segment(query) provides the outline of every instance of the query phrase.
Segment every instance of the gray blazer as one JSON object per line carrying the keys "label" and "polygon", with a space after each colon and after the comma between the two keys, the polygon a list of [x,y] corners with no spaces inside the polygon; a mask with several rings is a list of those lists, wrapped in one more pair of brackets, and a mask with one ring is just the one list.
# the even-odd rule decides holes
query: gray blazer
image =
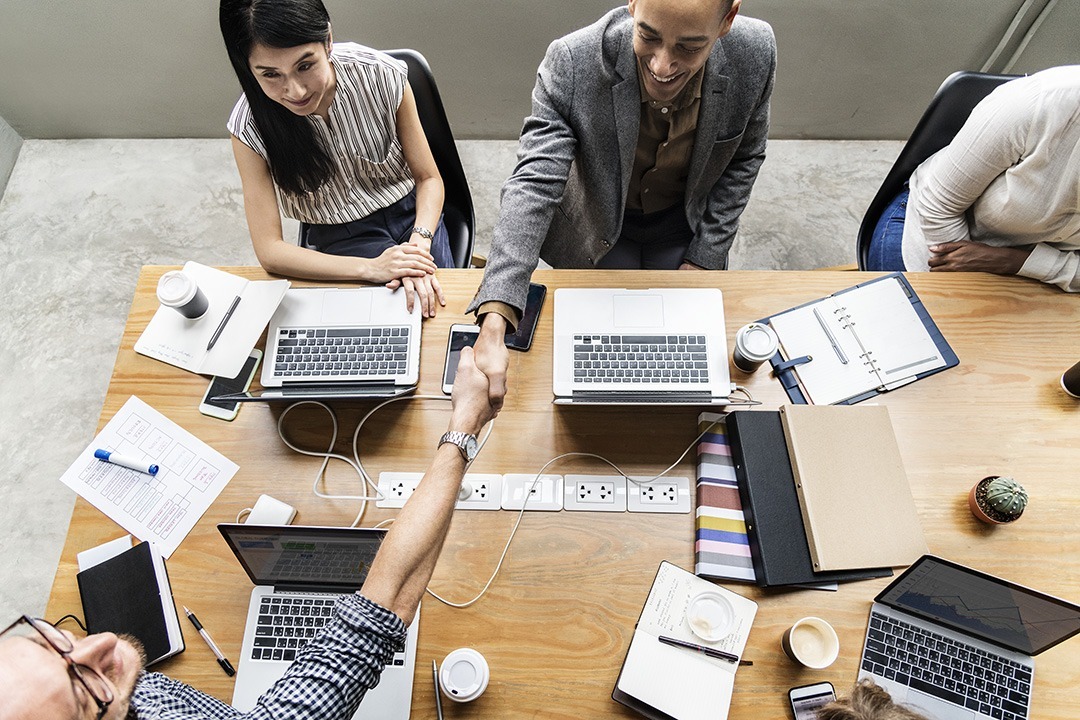
{"label": "gray blazer", "polygon": [[[501,189],[501,208],[483,281],[468,311],[491,299],[505,302],[521,311],[538,256],[557,268],[593,268],[619,238],[639,130],[641,98],[632,41],[633,21],[625,6],[620,6],[593,24],[551,43],[539,70],[532,98],[532,115],[525,120],[519,143],[517,167]],[[738,222],[764,156],[769,119],[769,103],[775,71],[775,41],[771,27],[763,21],[737,16],[730,32],[716,43],[706,63],[697,132],[688,175],[684,209],[695,236],[684,259],[705,268],[723,269],[738,227]]]}

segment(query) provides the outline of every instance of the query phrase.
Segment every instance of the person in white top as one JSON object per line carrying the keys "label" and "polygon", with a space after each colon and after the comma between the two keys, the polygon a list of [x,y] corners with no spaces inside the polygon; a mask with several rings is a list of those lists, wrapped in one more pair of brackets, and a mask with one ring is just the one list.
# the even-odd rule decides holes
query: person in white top
{"label": "person in white top", "polygon": [[[272,273],[314,279],[385,283],[392,289],[404,286],[410,311],[417,296],[424,316],[431,317],[445,300],[434,269],[453,266],[447,234],[441,220],[444,187],[421,125],[404,63],[360,45],[332,42],[330,19],[321,0],[221,0],[219,20],[228,55],[244,92],[228,120],[234,154],[243,185],[245,210],[255,252],[263,268]],[[304,223],[300,244],[284,241],[279,212]]]}
{"label": "person in white top", "polygon": [[978,104],[951,143],[921,164],[909,179],[909,190],[897,197],[881,218],[870,246],[870,269],[883,270],[981,271],[1031,278],[1073,292],[1080,292],[1080,65],[1053,68],[1003,84]]}

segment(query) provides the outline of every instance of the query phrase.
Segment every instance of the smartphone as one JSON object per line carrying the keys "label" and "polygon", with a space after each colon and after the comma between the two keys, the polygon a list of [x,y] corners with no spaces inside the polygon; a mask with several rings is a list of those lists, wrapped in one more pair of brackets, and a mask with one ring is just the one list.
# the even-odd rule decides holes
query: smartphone
{"label": "smartphone", "polygon": [[233,420],[239,412],[240,403],[236,401],[217,401],[212,399],[218,396],[247,391],[251,383],[262,355],[262,350],[254,349],[250,353],[238,375],[233,378],[213,377],[199,406],[199,411],[205,415],[229,421]]}
{"label": "smartphone", "polygon": [[505,345],[509,348],[526,352],[530,348],[538,322],[540,312],[546,296],[546,286],[535,283],[531,283],[522,317],[515,332],[508,332],[504,339]]}
{"label": "smartphone", "polygon": [[795,720],[815,720],[817,716],[817,710],[836,699],[833,686],[828,681],[809,685],[796,687],[789,690],[789,697]]}
{"label": "smartphone", "polygon": [[442,390],[446,395],[451,393],[462,348],[475,346],[480,330],[479,326],[472,324],[453,324],[450,329],[444,369]]}

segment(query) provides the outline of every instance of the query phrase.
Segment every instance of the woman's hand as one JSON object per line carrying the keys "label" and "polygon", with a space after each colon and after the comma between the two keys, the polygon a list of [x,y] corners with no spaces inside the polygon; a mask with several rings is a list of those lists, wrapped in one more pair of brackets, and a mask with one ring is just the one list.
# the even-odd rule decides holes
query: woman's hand
{"label": "woman's hand", "polygon": [[369,282],[386,283],[408,277],[420,278],[434,273],[436,266],[432,256],[426,251],[413,245],[406,243],[389,248],[376,258],[367,259],[364,264],[361,279]]}
{"label": "woman's hand", "polygon": [[412,313],[414,298],[414,294],[420,301],[422,316],[426,318],[436,317],[437,305],[446,306],[445,296],[435,274],[428,274],[418,278],[408,277],[392,280],[385,285],[393,290],[399,287],[404,287],[406,294],[407,310]]}
{"label": "woman's hand", "polygon": [[977,272],[988,272],[1003,275],[1016,275],[1022,267],[1031,251],[1031,247],[996,247],[977,242],[957,241],[929,247],[931,253],[928,264],[931,271]]}

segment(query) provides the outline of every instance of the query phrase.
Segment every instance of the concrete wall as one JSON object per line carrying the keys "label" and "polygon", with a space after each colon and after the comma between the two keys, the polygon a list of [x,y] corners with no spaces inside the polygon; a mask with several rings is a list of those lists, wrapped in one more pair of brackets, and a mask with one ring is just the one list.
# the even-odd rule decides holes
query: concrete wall
{"label": "concrete wall", "polygon": [[0,116],[0,197],[2,197],[9,178],[16,162],[23,142],[22,137],[11,128],[4,119]]}
{"label": "concrete wall", "polygon": [[[239,90],[225,55],[217,25],[217,0],[170,2],[110,0],[88,3],[53,0],[3,0],[0,7],[0,113],[22,137],[223,137],[224,123]],[[772,136],[790,138],[905,138],[938,84],[954,69],[978,69],[996,46],[1023,0],[814,0],[744,0],[743,13],[768,20],[776,30],[780,48]],[[433,65],[455,133],[461,138],[515,138],[527,109],[537,64],[550,40],[594,20],[619,0],[367,0],[326,0],[338,40],[353,39],[379,48],[416,47]],[[1075,29],[1080,26],[1080,1],[1058,1],[1018,62],[1017,72],[1080,61]],[[1036,0],[1021,27],[1025,29],[1051,0]]]}

